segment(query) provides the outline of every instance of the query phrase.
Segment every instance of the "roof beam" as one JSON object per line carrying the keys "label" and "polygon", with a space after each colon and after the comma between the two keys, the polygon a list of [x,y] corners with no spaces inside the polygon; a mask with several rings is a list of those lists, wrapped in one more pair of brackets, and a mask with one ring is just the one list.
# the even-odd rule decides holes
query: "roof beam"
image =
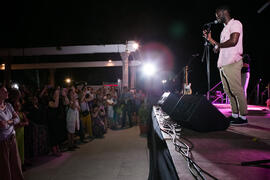
{"label": "roof beam", "polygon": [[133,45],[137,42],[133,41],[127,41],[127,43],[125,44],[121,44],[101,45],[92,45],[72,46],[51,47],[27,48],[8,48],[0,49],[0,56],[32,56],[51,55],[63,55],[84,54],[105,53],[120,53],[128,51],[128,52],[132,52],[136,51],[136,47]]}
{"label": "roof beam", "polygon": [[[122,61],[110,61],[112,62],[106,61],[92,61],[88,62],[73,62],[55,63],[45,63],[27,64],[11,64],[11,70],[17,70],[36,69],[49,69],[68,68],[77,68],[96,67],[114,67],[121,66],[123,65]],[[137,60],[132,60],[134,61],[129,61],[129,66],[139,66],[141,63],[141,61]],[[0,67],[0,70],[4,70],[5,69],[3,63]]]}

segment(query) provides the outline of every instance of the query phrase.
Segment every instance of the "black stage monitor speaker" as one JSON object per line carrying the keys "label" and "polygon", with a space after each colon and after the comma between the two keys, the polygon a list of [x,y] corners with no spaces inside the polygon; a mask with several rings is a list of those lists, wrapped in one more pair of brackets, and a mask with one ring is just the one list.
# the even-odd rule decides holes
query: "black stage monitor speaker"
{"label": "black stage monitor speaker", "polygon": [[175,109],[174,110],[170,115],[171,119],[184,127],[197,131],[202,132],[225,130],[229,127],[229,120],[213,105],[207,100],[205,96],[199,95],[184,95],[178,100],[178,104],[177,104]]}
{"label": "black stage monitor speaker", "polygon": [[164,92],[162,96],[158,102],[158,106],[159,104],[160,106],[164,112],[170,116],[171,116],[172,113],[176,107],[176,106],[180,99],[179,95],[174,94],[170,92]]}

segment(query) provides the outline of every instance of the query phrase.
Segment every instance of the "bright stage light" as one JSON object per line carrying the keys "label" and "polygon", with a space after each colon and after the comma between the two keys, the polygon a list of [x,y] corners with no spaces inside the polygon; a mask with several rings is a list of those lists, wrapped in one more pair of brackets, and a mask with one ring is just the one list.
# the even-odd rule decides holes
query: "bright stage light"
{"label": "bright stage light", "polygon": [[142,68],[144,74],[148,76],[153,76],[151,75],[155,74],[156,70],[156,68],[154,64],[146,63],[148,64],[144,64],[143,66],[143,70]]}
{"label": "bright stage light", "polygon": [[66,78],[65,81],[65,82],[69,84],[70,82],[71,84],[71,79],[70,78]]}
{"label": "bright stage light", "polygon": [[11,88],[15,89],[19,89],[19,84],[15,82],[14,81],[11,85]]}
{"label": "bright stage light", "polygon": [[167,81],[168,80],[162,80],[162,82],[164,85]]}
{"label": "bright stage light", "polygon": [[18,89],[19,89],[19,85],[17,83],[13,83],[12,85],[11,83],[11,88]]}
{"label": "bright stage light", "polygon": [[133,47],[136,51],[139,47],[139,44],[138,43],[134,43],[133,46]]}

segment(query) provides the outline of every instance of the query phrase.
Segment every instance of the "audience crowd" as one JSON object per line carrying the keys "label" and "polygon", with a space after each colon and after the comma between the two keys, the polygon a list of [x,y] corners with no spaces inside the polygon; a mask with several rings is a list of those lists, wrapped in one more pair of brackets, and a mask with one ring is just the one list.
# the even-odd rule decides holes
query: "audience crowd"
{"label": "audience crowd", "polygon": [[[38,156],[44,155],[61,156],[64,151],[74,151],[79,148],[80,144],[88,143],[97,138],[103,138],[108,128],[115,130],[131,127],[138,124],[145,125],[149,111],[146,94],[140,89],[137,93],[136,89],[130,90],[125,86],[120,94],[118,87],[102,87],[95,89],[90,86],[80,84],[66,88],[46,86],[42,89],[36,89],[20,85],[19,89],[13,88],[8,89],[4,86],[1,86],[0,93],[1,102],[2,106],[0,110],[0,146],[1,153],[5,151],[6,146],[1,146],[4,142],[5,138],[9,138],[14,136],[14,142],[16,138],[17,150],[19,156],[17,161],[7,162],[9,158],[1,159],[0,167],[6,163],[20,163],[19,171],[23,171],[27,165],[32,165],[31,160]],[[5,135],[7,131],[3,129],[6,125],[4,121],[11,121],[4,116],[5,109],[10,108],[12,115],[9,117],[14,120],[10,124],[14,130],[9,132],[11,134]]]}

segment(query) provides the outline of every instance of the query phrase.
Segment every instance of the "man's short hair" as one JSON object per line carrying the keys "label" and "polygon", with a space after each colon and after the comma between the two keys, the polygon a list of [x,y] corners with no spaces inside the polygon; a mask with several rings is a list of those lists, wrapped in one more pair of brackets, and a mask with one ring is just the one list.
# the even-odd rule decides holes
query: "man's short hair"
{"label": "man's short hair", "polygon": [[230,15],[231,11],[231,10],[229,6],[227,5],[223,5],[221,6],[220,6],[216,8],[216,12],[221,11],[227,10]]}

